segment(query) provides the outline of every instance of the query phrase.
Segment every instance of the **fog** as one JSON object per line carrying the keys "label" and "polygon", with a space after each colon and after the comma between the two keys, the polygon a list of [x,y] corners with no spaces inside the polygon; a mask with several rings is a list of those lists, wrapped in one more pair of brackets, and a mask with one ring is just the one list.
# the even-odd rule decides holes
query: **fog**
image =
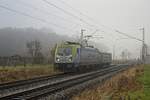
{"label": "fog", "polygon": [[[106,47],[108,52],[113,52],[114,48],[116,56],[120,57],[121,52],[125,50],[131,53],[132,58],[136,58],[140,56],[140,52],[142,43],[136,40],[128,38],[127,37],[117,33],[115,30],[118,30],[136,38],[142,39],[142,31],[138,29],[145,27],[145,34],[146,40],[145,40],[148,45],[150,44],[150,38],[149,40],[150,34],[150,15],[149,11],[150,7],[150,0],[45,0],[59,7],[66,11],[65,12],[57,8],[50,5],[42,0],[0,0],[0,6],[5,6],[9,8],[13,9],[44,20],[45,21],[36,20],[30,17],[20,15],[0,7],[0,28],[10,27],[17,28],[25,28],[30,27],[34,28],[39,29],[43,28],[50,29],[56,33],[62,35],[66,35],[71,38],[79,39],[81,29],[85,29],[84,35],[89,35],[98,30],[94,35],[104,37],[102,38],[92,38],[88,41],[96,44],[93,44],[98,48],[102,50]],[[70,15],[65,13],[67,12],[71,13]],[[71,14],[75,15],[74,18]],[[79,18],[75,18],[76,15]],[[41,31],[41,36],[43,34]],[[86,21],[87,23],[83,22]]]}

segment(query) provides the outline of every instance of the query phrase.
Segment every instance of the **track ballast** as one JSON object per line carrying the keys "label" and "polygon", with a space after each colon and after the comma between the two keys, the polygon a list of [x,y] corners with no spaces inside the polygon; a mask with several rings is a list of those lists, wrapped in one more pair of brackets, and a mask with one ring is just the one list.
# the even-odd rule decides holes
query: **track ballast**
{"label": "track ballast", "polygon": [[35,100],[45,97],[50,96],[65,90],[84,83],[84,84],[89,81],[90,81],[99,77],[101,77],[101,80],[104,80],[121,71],[126,69],[130,65],[118,65],[114,66],[111,66],[111,67],[99,70],[87,73],[80,74],[66,77],[63,77],[59,80],[46,84],[41,84],[41,86],[33,88],[27,89],[24,90],[24,89],[12,94],[6,95],[0,97],[0,100],[7,100],[11,99],[18,100]]}

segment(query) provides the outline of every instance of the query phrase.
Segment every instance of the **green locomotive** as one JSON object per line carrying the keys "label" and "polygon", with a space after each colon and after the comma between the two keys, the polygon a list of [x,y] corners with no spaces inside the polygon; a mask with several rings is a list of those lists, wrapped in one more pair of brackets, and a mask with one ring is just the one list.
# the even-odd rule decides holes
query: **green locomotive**
{"label": "green locomotive", "polygon": [[54,59],[55,65],[55,69],[65,72],[73,72],[81,70],[86,70],[87,68],[91,68],[100,66],[101,65],[110,64],[112,60],[111,54],[109,53],[103,53],[98,50],[98,49],[91,47],[85,47],[80,44],[81,43],[71,42],[64,42],[64,43],[57,45],[55,52],[55,61]]}

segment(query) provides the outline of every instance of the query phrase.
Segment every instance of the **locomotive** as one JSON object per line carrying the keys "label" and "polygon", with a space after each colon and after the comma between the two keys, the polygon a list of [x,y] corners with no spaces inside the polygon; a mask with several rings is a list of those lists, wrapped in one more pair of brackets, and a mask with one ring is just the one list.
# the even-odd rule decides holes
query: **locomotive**
{"label": "locomotive", "polygon": [[103,65],[107,65],[111,64],[112,58],[112,57],[111,53],[106,53],[100,52],[97,48],[85,46],[83,46],[79,43],[73,42],[66,42],[62,43],[58,45],[57,46],[55,50],[54,65],[56,70],[59,70],[65,72],[73,72],[85,70],[90,68],[94,69],[93,68],[99,67]]}

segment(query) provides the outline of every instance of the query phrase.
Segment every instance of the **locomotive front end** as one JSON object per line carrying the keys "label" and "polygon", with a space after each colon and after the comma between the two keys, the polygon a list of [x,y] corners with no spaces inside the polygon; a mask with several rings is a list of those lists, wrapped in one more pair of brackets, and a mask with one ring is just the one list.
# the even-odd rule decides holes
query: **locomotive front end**
{"label": "locomotive front end", "polygon": [[58,47],[56,52],[55,59],[55,63],[62,63],[63,64],[68,63],[72,63],[72,56],[73,58],[72,52],[72,48],[70,47]]}
{"label": "locomotive front end", "polygon": [[70,72],[74,71],[75,67],[74,68],[75,63],[78,58],[77,57],[77,49],[79,46],[79,45],[72,43],[63,43],[59,45],[57,45],[55,52],[55,61],[54,59],[55,63],[55,69],[58,70],[65,72],[69,72],[72,71]]}

